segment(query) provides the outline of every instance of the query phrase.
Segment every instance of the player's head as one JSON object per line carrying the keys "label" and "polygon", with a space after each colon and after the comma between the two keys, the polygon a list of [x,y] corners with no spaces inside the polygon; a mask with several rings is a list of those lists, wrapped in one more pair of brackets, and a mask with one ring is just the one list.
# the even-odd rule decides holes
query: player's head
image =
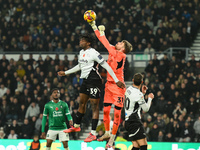
{"label": "player's head", "polygon": [[143,83],[143,75],[140,73],[136,73],[133,78],[133,81],[134,85],[139,86]]}
{"label": "player's head", "polygon": [[60,94],[60,92],[58,88],[55,88],[51,90],[51,95],[54,100],[59,100]]}
{"label": "player's head", "polygon": [[87,34],[82,34],[80,37],[80,41],[79,46],[84,49],[88,49],[89,47],[93,47],[94,46],[95,40],[94,36],[93,36],[90,34],[85,33]]}
{"label": "player's head", "polygon": [[124,52],[126,54],[130,52],[131,50],[132,52],[132,45],[126,40],[122,40],[124,41],[118,42],[115,46],[116,50]]}

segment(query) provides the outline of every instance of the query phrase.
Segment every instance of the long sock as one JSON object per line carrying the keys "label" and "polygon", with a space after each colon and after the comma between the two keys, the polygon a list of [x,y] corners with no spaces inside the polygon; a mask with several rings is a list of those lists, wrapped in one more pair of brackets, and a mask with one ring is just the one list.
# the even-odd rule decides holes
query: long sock
{"label": "long sock", "polygon": [[147,150],[147,145],[142,145],[141,147],[140,145],[140,150]]}
{"label": "long sock", "polygon": [[77,112],[76,119],[75,118],[76,123],[75,121],[76,124],[80,124],[82,120],[82,117],[85,115],[83,113]]}
{"label": "long sock", "polygon": [[105,128],[105,131],[110,131],[110,115],[109,117],[110,114],[111,106],[104,106],[104,115],[103,119]]}
{"label": "long sock", "polygon": [[46,150],[50,150],[50,147],[46,147]]}
{"label": "long sock", "polygon": [[112,132],[113,135],[116,135],[120,122],[121,116],[121,110],[119,110],[115,108],[114,111],[114,120]]}
{"label": "long sock", "polygon": [[98,119],[92,119],[92,130],[95,130],[96,132],[96,128],[98,123]]}
{"label": "long sock", "polygon": [[131,150],[139,150],[140,148],[133,147]]}

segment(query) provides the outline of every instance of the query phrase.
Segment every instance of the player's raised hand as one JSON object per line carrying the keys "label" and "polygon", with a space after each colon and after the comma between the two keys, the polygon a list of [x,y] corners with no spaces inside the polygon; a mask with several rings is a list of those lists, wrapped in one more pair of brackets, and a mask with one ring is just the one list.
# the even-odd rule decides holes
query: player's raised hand
{"label": "player's raised hand", "polygon": [[145,94],[148,88],[147,86],[143,85],[142,86],[142,93]]}
{"label": "player's raised hand", "polygon": [[106,34],[104,32],[105,30],[105,26],[104,25],[100,25],[99,27],[98,25],[99,32],[100,30],[100,34],[101,36]]}
{"label": "player's raised hand", "polygon": [[116,83],[118,87],[123,88],[121,89],[125,88],[125,84],[123,82],[119,81]]}
{"label": "player's raised hand", "polygon": [[41,137],[43,139],[47,138],[46,137],[46,136],[45,132],[42,132]]}
{"label": "player's raised hand", "polygon": [[63,71],[59,71],[57,74],[60,76],[65,76],[65,72]]}
{"label": "player's raised hand", "polygon": [[154,98],[154,94],[153,93],[149,93],[148,98],[154,99],[152,98]]}
{"label": "player's raised hand", "polygon": [[93,22],[89,22],[89,25],[94,29],[92,30],[97,30],[96,21],[91,21]]}

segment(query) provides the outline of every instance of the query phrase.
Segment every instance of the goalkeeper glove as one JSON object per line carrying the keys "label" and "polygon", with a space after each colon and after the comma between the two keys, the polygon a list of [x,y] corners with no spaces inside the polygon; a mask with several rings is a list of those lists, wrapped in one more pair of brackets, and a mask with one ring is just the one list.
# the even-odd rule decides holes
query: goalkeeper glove
{"label": "goalkeeper glove", "polygon": [[90,22],[89,24],[95,32],[96,29],[97,30],[96,22],[94,21]]}
{"label": "goalkeeper glove", "polygon": [[105,35],[104,30],[105,30],[105,26],[104,25],[100,25],[99,27],[98,25],[99,32],[100,30],[100,34],[101,36]]}

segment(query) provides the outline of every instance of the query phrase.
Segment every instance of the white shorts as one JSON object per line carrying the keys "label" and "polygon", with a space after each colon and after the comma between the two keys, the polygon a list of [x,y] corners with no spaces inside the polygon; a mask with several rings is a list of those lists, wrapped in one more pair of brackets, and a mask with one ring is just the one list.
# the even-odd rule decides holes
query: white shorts
{"label": "white shorts", "polygon": [[48,130],[47,134],[46,139],[50,139],[54,141],[56,140],[58,134],[59,140],[60,142],[65,141],[69,141],[69,134],[64,132],[62,131],[64,130]]}

